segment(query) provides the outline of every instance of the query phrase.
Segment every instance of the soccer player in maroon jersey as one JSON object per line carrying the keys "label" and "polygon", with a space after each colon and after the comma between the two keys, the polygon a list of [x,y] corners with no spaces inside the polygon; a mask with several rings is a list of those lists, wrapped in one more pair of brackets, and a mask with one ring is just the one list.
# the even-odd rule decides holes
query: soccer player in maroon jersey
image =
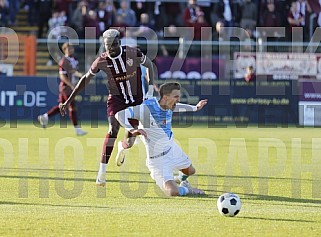
{"label": "soccer player in maroon jersey", "polygon": [[[78,70],[78,60],[74,58],[74,46],[67,42],[62,45],[62,50],[64,55],[59,62],[59,75],[60,79],[59,92],[59,103],[64,103],[70,95],[76,84],[78,80],[82,75]],[[77,113],[77,109],[75,100],[68,105],[69,112],[69,116],[73,125],[75,129],[76,135],[81,136],[88,133],[84,131],[79,127],[78,122]],[[47,112],[43,114],[38,116],[38,120],[43,127],[47,126],[49,118],[59,113],[59,106],[55,105]]]}
{"label": "soccer player in maroon jersey", "polygon": [[[143,101],[143,94],[140,65],[146,66],[148,75],[146,78],[149,82],[149,87],[147,95],[151,96],[153,92],[153,82],[156,69],[150,59],[137,48],[120,45],[120,32],[114,29],[109,29],[103,33],[104,46],[106,51],[99,56],[92,64],[89,70],[80,80],[68,99],[62,104],[60,104],[60,109],[63,116],[67,107],[75,97],[101,69],[106,73],[109,92],[107,103],[107,111],[109,126],[109,130],[104,141],[100,166],[96,181],[96,185],[105,186],[106,180],[106,167],[110,157],[119,131],[120,125],[115,116],[117,112],[131,106],[140,105]],[[123,161],[124,157],[123,151],[133,145],[135,136],[127,132],[124,141],[118,144],[117,164],[121,165]],[[138,124],[133,123],[136,127]]]}

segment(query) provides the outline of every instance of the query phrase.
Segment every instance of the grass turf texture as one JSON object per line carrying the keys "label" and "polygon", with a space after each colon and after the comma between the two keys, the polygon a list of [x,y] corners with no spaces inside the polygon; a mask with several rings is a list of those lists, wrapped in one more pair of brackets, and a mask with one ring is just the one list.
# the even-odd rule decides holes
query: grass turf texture
{"label": "grass turf texture", "polygon": [[[255,127],[241,128],[232,127],[222,128],[209,128],[202,126],[174,129],[175,137],[192,160],[197,170],[197,176],[189,178],[192,184],[206,191],[207,197],[184,197],[170,198],[164,197],[151,178],[145,165],[144,149],[141,142],[127,154],[127,159],[121,168],[116,166],[113,155],[107,168],[107,188],[96,187],[95,182],[102,142],[107,128],[104,124],[95,129],[85,124],[84,129],[89,132],[87,136],[75,137],[73,128],[60,128],[56,126],[46,129],[39,128],[32,124],[24,123],[15,128],[10,128],[8,124],[0,129],[0,184],[0,236],[224,236],[228,235],[241,236],[317,236],[321,229],[321,184],[320,180],[321,166],[321,141],[319,129],[307,128],[259,128]],[[216,200],[219,195],[227,191],[236,192],[242,199],[242,208],[240,214],[235,218],[221,217],[217,210]],[[122,129],[119,137],[123,136]]]}

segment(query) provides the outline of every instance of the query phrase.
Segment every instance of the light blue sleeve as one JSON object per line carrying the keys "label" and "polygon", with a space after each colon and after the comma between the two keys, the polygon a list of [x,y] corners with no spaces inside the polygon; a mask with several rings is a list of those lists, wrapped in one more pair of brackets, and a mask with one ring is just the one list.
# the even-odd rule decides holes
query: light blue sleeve
{"label": "light blue sleeve", "polygon": [[142,105],[139,105],[135,106],[126,108],[128,109],[122,110],[116,113],[115,117],[121,125],[123,127],[127,130],[130,131],[128,130],[134,129],[130,123],[129,123],[128,119],[136,119],[140,121],[140,117],[142,108]]}

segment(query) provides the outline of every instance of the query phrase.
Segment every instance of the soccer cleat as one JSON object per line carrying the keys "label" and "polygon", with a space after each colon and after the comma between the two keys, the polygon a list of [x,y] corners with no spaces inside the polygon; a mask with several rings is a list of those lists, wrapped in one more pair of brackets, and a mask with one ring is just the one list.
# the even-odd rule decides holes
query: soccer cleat
{"label": "soccer cleat", "polygon": [[119,141],[118,144],[118,151],[116,157],[116,162],[117,166],[122,166],[123,162],[124,164],[125,156],[125,150],[122,145],[122,141]]}
{"label": "soccer cleat", "polygon": [[45,115],[40,115],[38,116],[38,120],[41,126],[42,125],[44,129],[48,124],[48,115],[44,114]]}
{"label": "soccer cleat", "polygon": [[87,134],[87,132],[82,130],[78,128],[76,131],[76,135],[79,136],[83,136]]}
{"label": "soccer cleat", "polygon": [[192,195],[205,195],[205,192],[202,190],[195,188],[194,189],[186,179],[184,182],[183,180],[180,184],[181,187],[186,187],[189,191],[189,193],[187,194]]}
{"label": "soccer cleat", "polygon": [[96,181],[96,185],[98,186],[105,187],[106,183],[106,179],[104,175],[100,175],[98,174]]}

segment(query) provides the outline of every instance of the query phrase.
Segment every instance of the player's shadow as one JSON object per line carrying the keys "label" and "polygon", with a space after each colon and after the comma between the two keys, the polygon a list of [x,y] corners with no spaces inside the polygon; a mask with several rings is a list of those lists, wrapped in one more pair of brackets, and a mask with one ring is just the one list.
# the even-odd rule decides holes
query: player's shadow
{"label": "player's shadow", "polygon": [[[292,205],[294,203],[298,203],[311,204],[305,206],[316,206],[312,204],[316,204],[321,204],[320,198],[308,199],[310,198],[288,197],[271,195],[265,194],[261,194],[245,193],[237,192],[237,194],[244,195],[243,199],[254,200],[275,201],[292,203],[288,205]],[[269,182],[270,180],[283,182],[284,181],[291,182],[296,181],[300,181],[311,182],[316,180],[308,179],[297,179],[282,177],[271,177],[249,176],[234,176],[212,175],[205,175],[201,174],[196,176],[203,178],[216,179],[230,179],[229,182],[233,183],[232,180],[236,180],[240,179],[247,180],[259,180],[263,179]],[[203,188],[203,190],[209,193],[215,193],[217,194],[212,196],[217,197],[222,193],[229,192],[228,190],[224,190],[224,184],[218,184],[216,180],[213,184],[207,184],[203,186],[207,187],[209,188]]]}
{"label": "player's shadow", "polygon": [[[244,199],[255,200],[273,201],[284,202],[298,203],[317,204],[321,204],[321,200],[314,199],[298,198],[289,197],[270,195],[251,194],[249,194],[243,193],[244,197],[245,195]],[[283,203],[282,205],[284,205]]]}
{"label": "player's shadow", "polygon": [[[205,178],[207,177],[211,178],[230,179],[243,179],[256,180],[261,180],[261,179],[269,181],[269,180],[273,180],[290,181],[305,181],[309,182],[316,181],[315,179],[309,179],[303,178],[299,179],[287,177],[272,177],[254,176],[247,176],[229,175],[216,175],[210,174],[212,175],[202,174],[198,174],[194,176],[196,176]],[[320,181],[321,183],[321,179],[317,181]]]}
{"label": "player's shadow", "polygon": [[111,207],[103,206],[99,206],[91,205],[93,206],[85,205],[74,205],[60,204],[56,204],[42,203],[44,204],[36,203],[19,202],[7,201],[0,201],[0,205],[14,205],[33,206],[39,206],[56,207],[61,207],[78,208],[90,208],[107,209],[112,209]]}
{"label": "player's shadow", "polygon": [[[77,172],[92,173],[97,174],[97,170],[87,170],[83,169],[79,170],[75,169],[65,169],[47,168],[11,168],[3,167],[0,169],[4,171],[7,170],[8,172],[13,171],[32,172],[54,172]],[[143,172],[125,171],[119,170],[121,171],[108,171],[108,174],[117,174],[122,173],[139,174],[150,174],[147,172]]]}
{"label": "player's shadow", "polygon": [[317,221],[308,220],[296,219],[279,218],[274,218],[258,217],[250,217],[238,216],[237,218],[253,220],[261,220],[272,221],[276,221],[293,222],[303,222],[312,223]]}
{"label": "player's shadow", "polygon": [[[17,175],[0,175],[0,178],[20,179],[41,180],[52,180],[57,181],[61,180],[65,181],[82,182],[95,182],[96,175],[97,171],[91,170],[85,170],[63,169],[59,169],[51,168],[53,169],[43,168],[5,168],[1,170],[15,171],[19,171]],[[108,171],[108,176],[106,181],[109,183],[115,183],[119,182],[124,183],[154,183],[150,178],[149,173],[147,172],[122,171],[116,172],[118,171]],[[93,178],[85,178],[85,173],[93,173]],[[132,175],[136,176],[139,175],[140,179],[136,178],[132,180],[128,178]],[[73,177],[64,177],[69,173],[74,173]],[[119,175],[119,179],[110,178],[115,177],[114,174]],[[32,175],[37,172],[40,175]]]}

